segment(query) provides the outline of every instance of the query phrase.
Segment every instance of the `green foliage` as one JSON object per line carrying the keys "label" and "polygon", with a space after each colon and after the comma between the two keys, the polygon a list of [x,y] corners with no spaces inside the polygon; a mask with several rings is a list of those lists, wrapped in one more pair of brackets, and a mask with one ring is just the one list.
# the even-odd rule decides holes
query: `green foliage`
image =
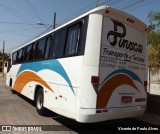
{"label": "green foliage", "polygon": [[159,45],[160,45],[160,31],[154,32],[155,31],[151,32],[150,32],[148,36],[148,44],[154,46],[155,47]]}
{"label": "green foliage", "polygon": [[156,31],[160,30],[160,12],[158,12],[150,11],[147,18],[149,22],[150,26],[149,24],[150,31]]}
{"label": "green foliage", "polygon": [[[4,60],[8,60],[9,59],[9,55],[6,53],[4,53]],[[2,60],[2,58],[3,54],[1,52],[0,54],[0,60]]]}
{"label": "green foliage", "polygon": [[157,12],[151,11],[148,15],[147,19],[149,20],[149,21],[150,26],[149,24],[150,31],[148,37],[148,59],[149,67],[160,67],[160,12]]}
{"label": "green foliage", "polygon": [[4,53],[4,60],[8,61],[7,60],[9,59],[9,55],[6,53]]}
{"label": "green foliage", "polygon": [[160,46],[155,46],[157,47],[150,45],[148,49],[148,63],[150,68],[155,67],[160,67],[160,52],[159,54],[160,50]]}

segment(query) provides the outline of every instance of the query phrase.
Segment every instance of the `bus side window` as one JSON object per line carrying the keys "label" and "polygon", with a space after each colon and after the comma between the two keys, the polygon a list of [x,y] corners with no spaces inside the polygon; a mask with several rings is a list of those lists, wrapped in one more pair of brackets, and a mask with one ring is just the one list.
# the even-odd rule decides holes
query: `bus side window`
{"label": "bus side window", "polygon": [[8,73],[11,67],[11,59],[9,59],[8,62],[7,69],[7,71]]}
{"label": "bus side window", "polygon": [[12,56],[12,64],[16,64],[17,55],[17,51],[13,53]]}
{"label": "bus side window", "polygon": [[18,61],[19,51],[17,49],[17,54],[15,64],[20,63]]}
{"label": "bus side window", "polygon": [[50,37],[47,37],[46,43],[45,54],[45,58],[46,60],[49,56],[50,47],[52,36],[48,36]]}
{"label": "bus side window", "polygon": [[22,62],[26,61],[25,60],[25,53],[26,47],[23,48],[22,58]]}
{"label": "bus side window", "polygon": [[31,61],[32,51],[32,44],[31,44],[27,46],[26,49],[25,54],[25,58],[24,56],[25,61]]}
{"label": "bus side window", "polygon": [[21,63],[22,61],[22,55],[23,49],[20,49],[18,52],[17,63]]}
{"label": "bus side window", "polygon": [[33,43],[32,52],[32,59],[35,60],[36,49],[37,43],[35,42]]}
{"label": "bus side window", "polygon": [[80,23],[77,24],[72,26],[68,28],[67,34],[66,43],[64,54],[66,56],[68,56],[73,55],[78,53],[79,41],[80,37],[81,25]]}
{"label": "bus side window", "polygon": [[65,30],[60,30],[62,31],[59,31],[55,33],[53,38],[53,42],[51,46],[51,50],[50,57],[53,58],[58,58],[62,57],[63,53],[63,51],[62,51],[64,46],[65,36]]}
{"label": "bus side window", "polygon": [[44,39],[39,40],[37,45],[35,59],[38,60],[43,59],[44,58],[45,46],[46,38],[42,38]]}

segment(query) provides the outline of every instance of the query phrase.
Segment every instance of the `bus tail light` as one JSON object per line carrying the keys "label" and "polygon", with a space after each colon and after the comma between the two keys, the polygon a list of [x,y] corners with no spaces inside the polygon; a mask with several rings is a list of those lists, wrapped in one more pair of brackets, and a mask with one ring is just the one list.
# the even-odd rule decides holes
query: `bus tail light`
{"label": "bus tail light", "polygon": [[147,89],[148,81],[144,81],[144,88],[147,93]]}
{"label": "bus tail light", "polygon": [[104,113],[109,111],[107,109],[103,109],[102,112]]}
{"label": "bus tail light", "polygon": [[106,109],[98,110],[100,109],[96,110],[96,113],[105,113],[109,111]]}
{"label": "bus tail light", "polygon": [[144,81],[144,86],[147,86],[148,85],[148,81]]}
{"label": "bus tail light", "polygon": [[99,77],[97,76],[91,76],[91,83],[94,84],[98,84],[99,82]]}
{"label": "bus tail light", "polygon": [[94,89],[96,93],[98,93],[99,83],[99,77],[97,76],[91,76],[91,84],[92,84]]}

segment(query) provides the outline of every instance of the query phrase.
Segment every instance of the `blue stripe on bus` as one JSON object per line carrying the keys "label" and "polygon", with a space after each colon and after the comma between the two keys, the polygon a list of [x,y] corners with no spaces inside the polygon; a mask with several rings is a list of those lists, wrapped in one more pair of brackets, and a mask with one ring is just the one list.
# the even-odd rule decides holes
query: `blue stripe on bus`
{"label": "blue stripe on bus", "polygon": [[105,78],[101,84],[102,86],[106,80],[110,77],[116,74],[121,73],[127,74],[129,76],[133,79],[139,82],[143,85],[143,84],[140,78],[133,72],[129,70],[125,69],[118,69],[120,70],[116,70],[111,73]]}
{"label": "blue stripe on bus", "polygon": [[23,71],[26,70],[31,70],[35,72],[38,72],[45,69],[51,70],[57,73],[63,77],[67,82],[73,93],[75,94],[73,88],[72,84],[65,70],[58,60],[44,60],[46,61],[42,61],[27,63],[25,63],[21,65],[18,71],[17,76]]}

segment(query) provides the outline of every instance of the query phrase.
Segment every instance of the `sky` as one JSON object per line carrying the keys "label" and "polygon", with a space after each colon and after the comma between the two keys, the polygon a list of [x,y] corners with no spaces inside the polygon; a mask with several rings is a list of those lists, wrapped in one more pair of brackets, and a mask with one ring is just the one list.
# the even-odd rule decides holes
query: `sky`
{"label": "sky", "polygon": [[[87,11],[94,8],[94,7],[102,5],[107,5],[117,9],[121,10],[130,14],[136,17],[141,20],[145,23],[148,24],[147,16],[150,11],[159,11],[160,13],[160,0],[0,0],[0,51],[2,51],[3,43],[4,40],[5,42],[5,52],[10,52],[20,46],[34,38],[40,34],[45,32],[48,29],[52,27],[53,23],[54,12],[56,12],[57,17],[56,18],[56,22],[57,26],[62,24]],[[45,25],[39,25],[39,23],[43,23]]]}

